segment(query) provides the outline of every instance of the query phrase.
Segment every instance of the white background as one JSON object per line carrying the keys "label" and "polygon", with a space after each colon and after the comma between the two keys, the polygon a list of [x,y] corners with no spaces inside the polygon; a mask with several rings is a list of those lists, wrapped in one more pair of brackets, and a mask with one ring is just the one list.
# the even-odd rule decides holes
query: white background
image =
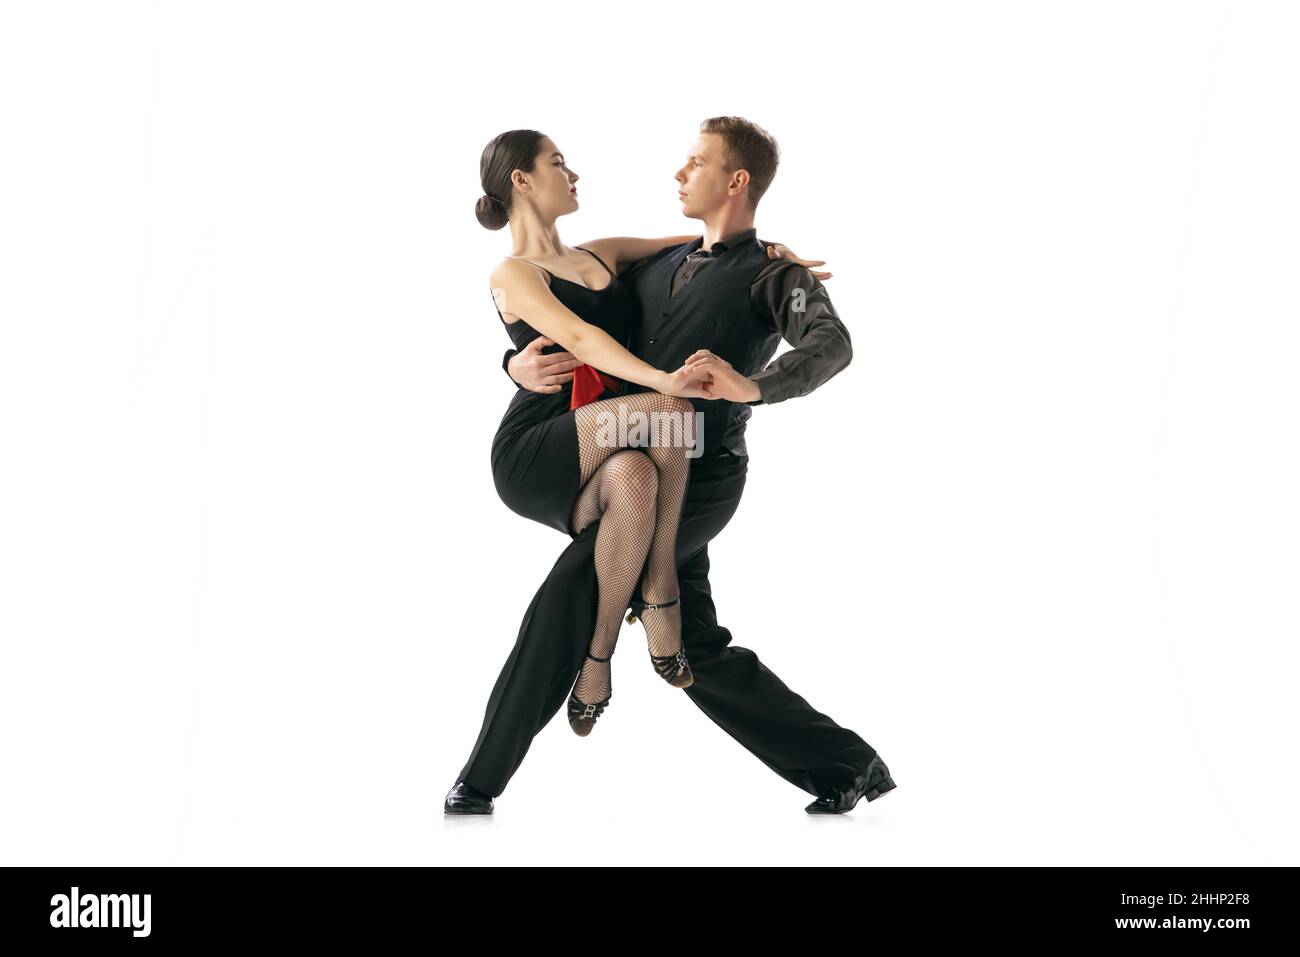
{"label": "white background", "polygon": [[[2,640],[0,847],[5,864],[397,863],[1300,864],[1295,753],[1300,459],[1296,431],[1300,132],[1294,6],[1217,0],[1179,3],[643,4],[145,3],[8,5],[0,19],[0,315],[0,625]],[[672,179],[703,117],[744,115],[775,133],[784,159],[758,217],[759,234],[829,263],[829,291],[856,345],[853,365],[811,396],[754,411],[750,479],[738,515],[710,549],[720,622],[803,697],[880,750],[899,788],[843,817],[805,815],[808,796],[771,772],[653,673],[639,625],[625,628],[614,663],[614,702],[589,739],[574,737],[561,714],[542,732],[490,818],[444,818],[441,802],[476,738],[488,695],[533,592],[568,539],[507,510],[490,482],[489,442],[512,392],[498,365],[507,343],[486,280],[510,240],[474,220],[480,150],[499,131],[535,127],[553,137],[582,178],[582,209],[558,224],[564,241],[687,232]]]}

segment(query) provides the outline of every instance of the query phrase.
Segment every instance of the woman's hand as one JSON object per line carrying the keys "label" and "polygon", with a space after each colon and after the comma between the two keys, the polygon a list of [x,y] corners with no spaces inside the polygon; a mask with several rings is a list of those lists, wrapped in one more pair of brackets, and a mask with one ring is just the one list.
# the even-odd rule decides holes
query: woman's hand
{"label": "woman's hand", "polygon": [[788,259],[811,270],[813,276],[819,280],[824,280],[832,277],[833,273],[815,271],[810,267],[824,265],[826,261],[816,260],[805,260],[798,257],[784,244],[763,242],[767,249],[768,257],[772,259]]}
{"label": "woman's hand", "polygon": [[709,398],[705,385],[708,378],[708,372],[698,365],[694,367],[685,364],[673,373],[663,373],[664,381],[658,390],[663,394],[677,396],[685,398]]}

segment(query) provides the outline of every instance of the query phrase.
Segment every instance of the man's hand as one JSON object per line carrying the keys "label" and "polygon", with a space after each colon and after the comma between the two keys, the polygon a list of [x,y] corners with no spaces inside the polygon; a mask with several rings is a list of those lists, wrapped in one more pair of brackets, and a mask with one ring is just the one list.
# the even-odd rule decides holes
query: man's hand
{"label": "man's hand", "polygon": [[761,391],[757,383],[735,371],[733,367],[725,360],[707,350],[699,350],[688,359],[683,368],[698,372],[708,373],[708,379],[702,384],[708,399],[723,399],[739,402],[749,402],[761,399]]}
{"label": "man's hand", "polygon": [[571,381],[573,377],[573,370],[585,364],[568,352],[560,352],[544,355],[540,350],[546,346],[553,345],[554,341],[544,336],[538,336],[509,360],[507,367],[511,378],[528,391],[542,393],[554,393],[560,391],[563,383]]}
{"label": "man's hand", "polygon": [[832,277],[833,273],[814,271],[811,267],[824,265],[826,261],[816,260],[805,260],[798,257],[786,245],[778,243],[770,244],[764,242],[769,259],[788,259],[809,269],[813,276],[819,280],[825,280]]}

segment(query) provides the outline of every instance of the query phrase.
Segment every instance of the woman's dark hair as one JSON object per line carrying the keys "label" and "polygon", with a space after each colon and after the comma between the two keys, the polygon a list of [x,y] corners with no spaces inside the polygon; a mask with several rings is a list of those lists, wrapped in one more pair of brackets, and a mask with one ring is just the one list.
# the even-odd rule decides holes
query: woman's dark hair
{"label": "woman's dark hair", "polygon": [[488,229],[497,230],[506,225],[513,198],[511,175],[515,169],[532,173],[544,134],[534,130],[511,130],[498,135],[486,145],[481,157],[480,166],[481,184],[485,194],[476,203],[476,215],[481,225]]}

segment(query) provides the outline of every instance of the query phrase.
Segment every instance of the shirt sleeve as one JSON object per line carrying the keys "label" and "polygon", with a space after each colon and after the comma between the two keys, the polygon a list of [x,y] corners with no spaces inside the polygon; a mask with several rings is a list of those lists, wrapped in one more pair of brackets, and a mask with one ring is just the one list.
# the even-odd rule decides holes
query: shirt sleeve
{"label": "shirt sleeve", "polygon": [[824,286],[807,268],[784,259],[765,268],[751,286],[751,301],[760,314],[769,315],[775,330],[793,347],[751,377],[759,386],[761,398],[744,404],[751,405],[770,404],[805,395],[819,387],[847,366],[853,357],[850,334],[838,316]]}

